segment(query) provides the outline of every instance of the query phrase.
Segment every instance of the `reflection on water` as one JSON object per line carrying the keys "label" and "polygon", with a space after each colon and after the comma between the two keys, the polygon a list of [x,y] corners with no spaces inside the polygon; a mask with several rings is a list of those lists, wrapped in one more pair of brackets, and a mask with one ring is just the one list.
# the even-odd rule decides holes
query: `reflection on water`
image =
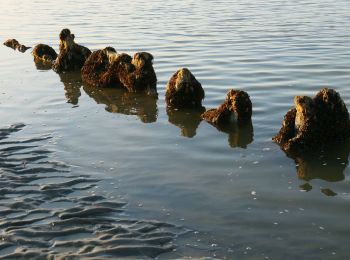
{"label": "reflection on water", "polygon": [[72,105],[77,105],[79,100],[80,95],[81,97],[81,93],[80,89],[82,85],[81,74],[76,72],[72,72],[70,73],[64,73],[58,74],[62,83],[64,84],[65,96],[67,100],[67,103],[74,104]]}
{"label": "reflection on water", "polygon": [[181,134],[182,136],[191,138],[195,136],[196,135],[196,131],[201,121],[200,115],[205,111],[205,107],[200,107],[202,108],[194,109],[180,109],[182,110],[167,108],[168,121],[181,129]]}
{"label": "reflection on water", "polygon": [[34,59],[34,63],[37,70],[51,70],[52,68],[52,63],[50,62],[45,62],[39,59],[34,58],[33,61]]}
{"label": "reflection on water", "polygon": [[239,147],[243,148],[247,148],[247,145],[253,142],[253,126],[251,121],[241,125],[239,124],[235,124],[223,129],[218,129],[221,131],[228,133],[228,140],[229,144],[232,148]]}
{"label": "reflection on water", "polygon": [[345,180],[344,171],[348,164],[348,158],[350,151],[349,142],[341,146],[337,146],[337,149],[333,149],[325,151],[316,155],[311,155],[303,157],[299,157],[293,158],[298,166],[296,166],[298,177],[303,180],[308,181],[314,179],[320,179],[331,182],[335,182]]}
{"label": "reflection on water", "polygon": [[0,252],[0,259],[73,259],[90,258],[99,259],[128,257],[136,259],[154,258],[163,253],[171,252],[175,247],[172,243],[173,239],[188,230],[165,222],[141,219],[132,219],[125,216],[124,211],[126,203],[109,196],[97,187],[103,181],[87,175],[71,174],[69,166],[63,162],[51,160],[52,152],[45,149],[45,142],[54,138],[48,135],[27,138],[11,137],[14,133],[22,130],[25,124],[17,124],[7,128],[0,128],[0,165],[1,169],[0,198],[1,211],[0,218],[1,235]]}
{"label": "reflection on water", "polygon": [[156,122],[158,113],[157,103],[157,99],[140,93],[133,93],[125,92],[125,90],[119,89],[100,89],[85,85],[84,84],[83,89],[88,95],[95,100],[97,104],[106,104],[106,111],[113,113],[119,113],[127,115],[136,115],[144,123],[149,123]]}
{"label": "reflection on water", "polygon": [[[315,179],[320,179],[329,182],[336,182],[343,181],[345,178],[344,171],[348,165],[348,158],[350,151],[350,139],[345,143],[331,148],[326,151],[322,151],[314,154],[310,154],[302,157],[297,157],[293,158],[296,164],[296,168],[299,179],[304,180],[308,182]],[[331,190],[327,188],[322,188],[321,192],[328,196],[334,196],[337,194]],[[308,183],[306,183],[300,186],[301,190],[310,191],[313,187]]]}
{"label": "reflection on water", "polygon": [[[70,72],[66,73],[62,73],[58,74],[61,82],[62,82],[64,86],[65,94],[67,101],[67,103],[72,103],[70,104],[77,105],[78,103],[80,95],[81,97],[81,93],[80,89],[82,85],[81,73],[79,72]],[[34,58],[34,63],[36,67],[37,70],[51,70],[52,68],[52,63],[48,62],[45,62],[41,60],[37,59]]]}
{"label": "reflection on water", "polygon": [[130,93],[120,89],[102,89],[82,84],[81,75],[79,72],[72,72],[70,73],[63,73],[59,74],[60,80],[64,85],[65,95],[68,103],[75,105],[77,105],[81,94],[81,85],[87,95],[95,100],[97,104],[105,104],[106,106],[105,110],[112,113],[118,113],[128,115],[136,115],[142,122],[147,123],[156,122],[158,113],[157,103],[157,99],[140,93]]}
{"label": "reflection on water", "polygon": [[322,187],[321,192],[327,196],[335,196],[338,194],[336,193],[330,189],[328,188],[323,188]]}
{"label": "reflection on water", "polygon": [[[135,115],[138,104],[128,108],[119,100],[124,95],[122,91],[105,91],[93,94],[93,99],[88,98],[80,83],[66,84],[65,74],[63,87],[58,75],[50,71],[36,71],[29,51],[23,54],[0,45],[0,101],[3,124],[11,123],[13,119],[26,122],[30,125],[27,129],[36,133],[50,132],[62,137],[56,145],[51,144],[53,155],[74,166],[70,175],[80,176],[80,172],[94,176],[98,168],[98,178],[109,177],[113,183],[121,180],[116,191],[113,185],[103,185],[107,199],[112,194],[125,194],[133,211],[130,216],[183,224],[199,232],[193,236],[208,246],[195,250],[196,242],[186,246],[188,239],[178,237],[175,242],[181,245],[173,258],[198,258],[206,256],[222,259],[347,259],[350,253],[347,241],[350,234],[348,203],[350,199],[350,168],[344,165],[332,168],[329,158],[325,167],[316,157],[315,162],[299,163],[308,173],[307,181],[298,179],[294,161],[286,157],[271,140],[281,126],[281,120],[292,104],[294,95],[309,95],[325,86],[337,88],[349,108],[350,102],[350,73],[349,53],[350,27],[343,24],[349,19],[350,7],[348,0],[330,1],[326,0],[290,1],[263,0],[211,1],[75,1],[27,1],[11,0],[0,6],[0,31],[4,38],[16,37],[22,42],[32,46],[40,42],[48,43],[58,50],[58,31],[68,26],[77,33],[78,42],[94,50],[107,46],[116,46],[118,52],[132,53],[144,50],[154,54],[160,96],[157,102],[151,100],[155,124],[144,126],[137,117],[107,113],[104,108]],[[254,132],[237,130],[230,133],[222,133],[203,122],[199,125],[195,138],[179,137],[181,129],[170,124],[164,99],[165,85],[171,75],[181,66],[190,68],[205,88],[206,98],[203,104],[207,107],[217,107],[230,86],[236,86],[249,93],[254,106]],[[317,177],[319,169],[328,172],[323,167],[329,168],[328,176],[345,175],[344,180],[331,183]],[[103,220],[100,216],[88,225],[89,235],[78,234],[86,239]],[[68,101],[80,104],[77,110],[66,104],[65,91]],[[79,190],[70,195],[77,199],[86,195]],[[310,193],[302,193],[298,186],[305,183],[305,189],[311,189]],[[228,137],[233,146],[244,146],[248,149],[230,148],[227,143]],[[66,252],[79,252],[79,247],[72,245]],[[112,229],[102,235],[109,242],[108,236],[114,236]],[[332,194],[328,188],[339,194],[330,199],[323,194]],[[66,210],[77,205],[80,210],[85,206],[78,201]],[[10,233],[14,240],[10,243],[16,246],[20,241]],[[116,93],[111,100],[101,94]],[[37,222],[25,226],[38,230]],[[24,202],[23,206],[34,205],[36,201]],[[97,131],[92,131],[102,122],[104,127]],[[54,211],[62,211],[48,200]],[[54,250],[49,244],[39,248]],[[16,184],[22,173],[10,182]],[[62,172],[54,175],[63,181]],[[41,236],[41,241],[53,241]],[[10,194],[13,201],[18,196]]]}
{"label": "reflection on water", "polygon": [[230,147],[234,148],[238,147],[243,148],[247,148],[248,145],[253,142],[254,138],[253,140],[254,133],[252,121],[251,121],[240,124],[234,123],[222,126],[213,125],[221,132],[223,132],[228,134],[228,142],[230,146]]}

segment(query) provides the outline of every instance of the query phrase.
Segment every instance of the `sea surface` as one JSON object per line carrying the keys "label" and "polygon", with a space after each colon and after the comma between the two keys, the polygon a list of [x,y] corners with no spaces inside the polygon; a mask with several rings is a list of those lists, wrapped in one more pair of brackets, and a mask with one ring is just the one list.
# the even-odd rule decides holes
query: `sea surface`
{"label": "sea surface", "polygon": [[[350,207],[349,142],[305,158],[291,159],[270,139],[279,131],[284,114],[293,106],[294,95],[315,95],[320,88],[329,87],[338,91],[350,109],[350,5],[348,0],[299,0],[291,1],[273,0],[125,1],[43,1],[2,0],[0,11],[0,40],[13,38],[30,47],[42,42],[58,50],[58,35],[61,29],[68,28],[75,34],[77,43],[95,50],[109,46],[132,55],[138,51],[152,52],[158,81],[158,100],[139,94],[130,94],[120,90],[98,90],[82,84],[79,73],[58,74],[35,65],[29,49],[25,54],[0,45],[0,259],[64,257],[71,259],[84,258],[154,258],[163,259],[208,257],[222,259],[347,259],[350,254]],[[167,80],[181,67],[189,68],[202,85],[206,94],[203,104],[207,109],[217,107],[225,98],[228,88],[241,89],[249,93],[253,106],[252,125],[223,132],[200,120],[198,111],[167,111],[164,97]]]}

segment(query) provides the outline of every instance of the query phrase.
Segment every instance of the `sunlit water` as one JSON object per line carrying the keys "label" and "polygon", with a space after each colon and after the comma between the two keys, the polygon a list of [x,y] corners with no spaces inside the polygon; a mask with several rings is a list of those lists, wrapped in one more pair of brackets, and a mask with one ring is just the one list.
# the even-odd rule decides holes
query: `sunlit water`
{"label": "sunlit water", "polygon": [[[112,45],[119,52],[147,51],[155,55],[154,66],[157,74],[159,97],[157,101],[139,94],[128,94],[119,90],[98,90],[82,85],[78,74],[58,75],[52,71],[37,69],[29,51],[23,54],[0,45],[0,95],[1,141],[1,187],[0,191],[1,227],[0,257],[61,255],[101,257],[112,256],[175,258],[180,257],[212,257],[232,259],[346,259],[350,253],[348,241],[350,235],[349,214],[350,191],[348,162],[349,144],[342,145],[306,161],[302,159],[295,161],[285,155],[271,139],[279,130],[283,116],[292,105],[294,95],[314,95],[321,87],[333,87],[340,93],[346,104],[350,107],[350,26],[350,3],[346,0],[332,1],[328,0],[288,1],[263,0],[247,1],[86,1],[79,3],[68,1],[15,1],[2,2],[0,12],[0,37],[2,41],[12,37],[29,46],[44,42],[58,50],[58,32],[67,26],[75,34],[77,42],[94,50]],[[238,88],[249,92],[253,105],[253,125],[230,133],[221,132],[205,122],[200,122],[198,111],[166,111],[164,97],[166,82],[179,67],[189,67],[207,92],[203,105],[208,109],[218,106],[224,99],[228,88]],[[74,218],[70,214],[94,218],[88,224],[63,221]],[[128,236],[122,236],[112,228],[123,227]],[[26,180],[21,173],[27,168],[30,175]],[[86,196],[102,196],[94,202]],[[32,147],[23,151],[22,142]],[[51,223],[57,224],[49,234]],[[24,123],[11,128],[7,127],[16,123]],[[48,172],[40,163],[53,170]],[[85,215],[84,209],[94,209]],[[139,227],[147,226],[143,234]],[[43,237],[37,242],[33,236]]]}

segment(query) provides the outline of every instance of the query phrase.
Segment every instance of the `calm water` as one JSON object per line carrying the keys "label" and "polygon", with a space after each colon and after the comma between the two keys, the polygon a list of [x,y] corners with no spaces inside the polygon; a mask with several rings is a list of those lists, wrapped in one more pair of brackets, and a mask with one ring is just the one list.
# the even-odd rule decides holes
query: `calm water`
{"label": "calm water", "polygon": [[[278,132],[284,114],[292,105],[294,95],[314,95],[321,87],[333,87],[339,92],[350,108],[350,5],[348,0],[329,0],[279,1],[275,0],[169,1],[83,1],[77,4],[70,1],[12,1],[1,4],[0,12],[0,39],[16,38],[25,45],[48,44],[58,50],[58,32],[67,26],[75,34],[77,42],[94,50],[112,45],[119,52],[147,51],[154,54],[159,96],[158,101],[136,94],[128,94],[118,90],[97,90],[81,84],[78,74],[57,75],[53,71],[37,69],[29,52],[22,54],[0,45],[0,124],[1,179],[0,186],[1,228],[0,257],[44,257],[48,255],[117,256],[173,258],[182,257],[213,257],[231,259],[346,259],[350,254],[348,243],[350,232],[349,218],[350,188],[348,161],[350,145],[346,144],[307,160],[300,158],[296,161],[287,157],[270,138]],[[166,82],[179,67],[189,67],[207,92],[204,104],[207,109],[219,106],[229,88],[239,88],[248,92],[253,103],[253,126],[228,133],[222,132],[199,119],[199,111],[166,111],[164,97]],[[70,213],[83,219],[91,216],[90,223],[74,222]],[[98,209],[101,218],[95,218]]]}

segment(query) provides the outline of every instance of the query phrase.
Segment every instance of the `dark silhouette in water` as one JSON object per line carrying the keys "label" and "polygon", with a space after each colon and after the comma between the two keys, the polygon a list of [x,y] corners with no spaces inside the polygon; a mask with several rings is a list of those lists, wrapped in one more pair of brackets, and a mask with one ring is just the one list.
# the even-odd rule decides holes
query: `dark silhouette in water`
{"label": "dark silhouette in water", "polygon": [[76,71],[81,69],[85,62],[87,58],[91,55],[91,51],[87,48],[78,44],[74,42],[75,35],[71,33],[69,29],[63,29],[59,35],[60,42],[59,47],[60,51],[58,56],[53,66],[53,70],[59,73],[63,72]]}
{"label": "dark silhouette in water", "polygon": [[200,115],[205,111],[205,107],[199,107],[201,108],[191,109],[183,109],[179,110],[177,109],[167,108],[166,110],[168,117],[168,121],[172,124],[179,127],[181,130],[181,134],[182,136],[191,138],[195,136],[196,135],[196,131],[201,121]]}
{"label": "dark silhouette in water", "polygon": [[337,143],[341,143],[350,137],[350,122],[348,110],[340,96],[335,90],[326,88],[319,91],[313,99],[306,96],[296,96],[294,99],[295,107],[288,111],[284,118],[280,132],[272,139],[287,153],[296,156],[315,151],[326,150],[328,146]]}
{"label": "dark silhouette in water", "polygon": [[28,47],[19,43],[16,39],[10,39],[6,40],[3,44],[8,47],[13,48],[11,49],[17,50],[23,53],[27,50],[31,48],[32,47]]}
{"label": "dark silhouette in water", "polygon": [[115,89],[111,88],[103,89],[96,88],[88,85],[84,85],[83,88],[85,92],[99,104],[106,104],[106,111],[113,113],[118,113],[128,115],[135,115],[144,123],[149,123],[156,122],[158,113],[157,103],[157,99],[154,97],[146,95],[142,95],[141,93],[129,93],[122,89]]}
{"label": "dark silhouette in water", "polygon": [[167,83],[166,90],[165,99],[168,107],[181,109],[182,108],[202,108],[202,100],[204,99],[205,95],[204,91],[201,85],[190,71],[186,68],[182,68],[175,72]]}

